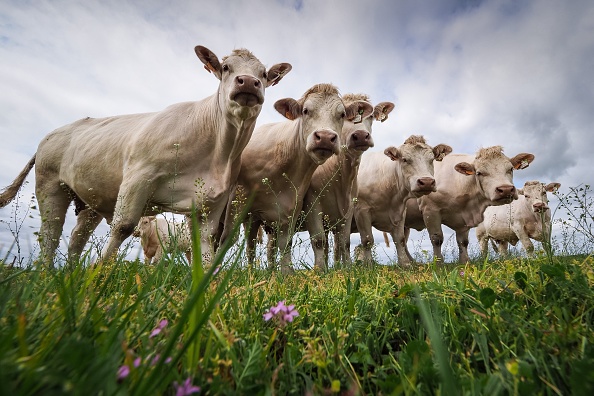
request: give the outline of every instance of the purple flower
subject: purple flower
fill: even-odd
[[[156,336],[161,333],[162,330],[168,325],[168,321],[165,319],[164,319],[160,321],[156,328],[152,330],[151,335],[150,333],[149,338],[152,338]]]
[[[133,364],[135,368],[139,367],[141,363],[141,357],[137,357],[134,361]]]
[[[174,382],[174,386],[176,389],[176,396],[185,396],[190,395],[197,392],[200,392],[201,388],[196,386],[193,386],[191,382],[191,378],[188,378],[181,384],[176,383],[178,382]]]
[[[276,318],[280,325],[284,326],[288,322],[292,322],[295,317],[299,316],[299,312],[295,309],[295,305],[286,306],[284,300],[278,302],[276,306],[272,306],[268,311],[263,314],[263,318],[266,322],[272,319],[272,318]]]
[[[117,372],[117,380],[120,381],[124,379],[130,374],[130,370],[129,366],[125,365],[124,365],[120,367]]]

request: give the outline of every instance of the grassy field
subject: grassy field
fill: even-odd
[[[594,259],[591,254],[594,240],[594,204],[588,185],[567,195],[556,210],[565,215],[556,222],[561,226],[560,237],[532,258],[518,256],[461,265],[428,263],[404,270],[392,265],[332,269],[326,273],[303,269],[288,277],[262,270],[246,268],[242,240],[207,269],[198,260],[188,265],[181,256],[169,257],[155,267],[121,259],[91,266],[86,260],[53,269],[37,267],[33,262],[24,267],[0,260],[0,395],[272,395],[594,395]]]
[[[98,266],[76,265],[54,270],[0,266],[0,395],[117,394],[146,395],[159,394],[297,394],[430,394],[523,395],[527,394],[594,395],[594,260],[590,256],[520,258],[455,266],[424,265],[409,271],[392,266],[356,267],[321,274],[310,270],[283,277],[276,273],[239,267],[241,251],[225,265],[203,272],[198,263],[145,266],[138,262],[111,262]],[[276,305],[282,301],[293,310]]]

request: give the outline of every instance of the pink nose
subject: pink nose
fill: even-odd
[[[548,210],[548,206],[542,202],[538,202],[538,203],[533,204],[533,208],[534,212],[541,213],[547,210]]]
[[[357,142],[367,142],[370,140],[371,136],[369,132],[364,130],[358,130],[352,133],[352,139]]]
[[[258,88],[261,86],[261,81],[256,78],[252,76],[248,75],[241,75],[236,77],[235,81],[237,86],[241,87],[244,86],[248,86]]]
[[[421,190],[429,190],[433,191],[435,188],[435,179],[430,177],[422,177],[417,180],[417,187]]]
[[[515,186],[511,185],[504,185],[496,188],[496,191],[497,195],[501,198],[512,198],[515,196],[516,192]]]

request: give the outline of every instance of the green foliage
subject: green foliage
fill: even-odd
[[[189,266],[177,265],[148,267],[136,262],[115,262],[93,267],[77,266],[46,270],[0,267],[0,394],[174,394],[174,384],[191,378],[193,384],[202,387],[201,394],[393,394],[591,394],[593,389],[594,347],[594,259],[583,257],[518,259],[486,263],[483,267],[463,266],[426,267],[405,271],[386,266],[344,269],[323,274],[307,270],[288,277],[264,271],[223,267],[216,275],[214,268],[206,268],[197,287]],[[265,321],[262,314],[282,300],[294,305],[300,314],[291,322]],[[118,370],[125,365],[131,369],[128,376],[118,380]],[[164,318],[169,322],[156,337],[152,334]],[[204,300],[200,313],[193,310],[199,298]]]

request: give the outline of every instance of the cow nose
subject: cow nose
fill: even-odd
[[[538,203],[533,204],[533,210],[536,212],[543,212],[547,210],[548,208],[548,206],[542,202],[538,202]]]
[[[430,177],[422,177],[417,180],[417,184],[420,190],[431,190],[435,188],[435,179]]]
[[[356,130],[352,135],[353,140],[359,142],[365,142],[369,141],[371,136],[369,133],[369,132],[362,130]]]
[[[261,84],[260,80],[252,76],[248,75],[241,75],[236,77],[236,82],[238,86],[252,86],[256,88],[260,88]]]
[[[328,143],[334,144],[337,140],[338,136],[335,132],[327,131],[315,131],[314,136],[316,143]]]
[[[515,186],[511,185],[506,185],[508,186],[500,186],[496,188],[496,192],[500,195],[504,197],[513,197],[515,194]]]

